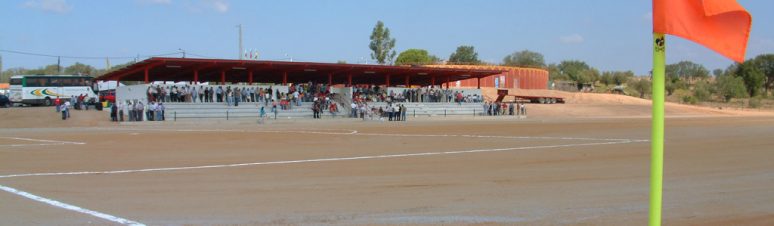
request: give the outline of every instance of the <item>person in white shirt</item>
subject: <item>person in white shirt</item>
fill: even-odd
[[[354,102],[352,102],[351,105],[351,117],[353,118],[357,118],[357,107],[358,107],[356,103]]]
[[[69,118],[69,108],[70,104],[69,101],[65,101],[65,103],[60,106],[60,110],[62,114],[62,120],[67,120],[65,119]]]

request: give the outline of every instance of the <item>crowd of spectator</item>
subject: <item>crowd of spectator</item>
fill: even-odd
[[[386,117],[388,121],[406,121],[406,115],[407,109],[405,105],[396,103],[388,102],[386,106],[381,106],[377,108],[375,105],[369,105],[369,102],[361,101],[356,102],[352,102],[350,112],[350,118],[361,118],[364,120],[378,120],[383,121]]]
[[[313,83],[305,83],[295,84],[288,87],[288,92],[284,92],[271,86],[267,87],[251,86],[199,85],[165,85],[160,84],[152,85],[147,88],[147,102],[170,102],[193,103],[224,103],[229,106],[237,106],[241,103],[263,103],[266,107],[270,104],[273,106],[278,105],[281,110],[288,110],[294,106],[300,106],[302,102],[313,102],[318,99],[327,98],[330,94],[328,85]],[[325,102],[324,109],[328,109],[329,103]]]
[[[485,102],[482,104],[484,115],[493,116],[501,115],[522,116],[526,116],[526,105],[522,103],[515,103],[493,102]]]
[[[166,108],[162,102],[152,101],[146,105],[140,100],[128,100],[124,102],[117,102],[111,106],[110,111],[111,121],[117,122],[130,121],[166,121],[165,112]]]
[[[88,110],[92,106],[97,110],[102,110],[102,106],[101,103],[97,102],[96,99],[85,94],[82,94],[77,96],[72,96],[68,99],[61,99],[58,97],[55,98],[53,102],[57,112],[61,112],[63,121],[70,117],[71,110]]]
[[[334,96],[327,85],[309,82],[291,85],[287,87],[287,91],[269,86],[209,85],[173,84],[175,85],[160,84],[150,85],[147,89],[147,100],[135,100],[116,103],[111,109],[111,121],[161,121],[165,120],[165,108],[164,103],[170,102],[197,103],[221,103],[231,106],[237,106],[241,103],[253,103],[260,106],[261,118],[267,114],[263,107],[271,106],[271,113],[276,115],[278,110],[288,110],[300,106],[302,102],[312,102],[311,108],[314,118],[320,118],[326,111],[335,117],[340,112],[339,107],[332,99]],[[482,95],[466,93],[462,90],[445,89],[434,87],[406,88],[398,88],[388,89],[378,86],[371,85],[352,87],[352,100],[350,108],[350,117],[375,120],[400,121],[406,121],[407,107],[400,103],[412,102],[427,103],[431,102],[450,103],[482,103],[483,109],[483,115],[526,115],[526,105],[518,103],[485,102]],[[385,102],[385,106],[374,102]],[[75,102],[78,107],[80,102]]]
[[[464,91],[436,88],[432,87],[410,88],[403,89],[397,92],[393,90],[388,92],[386,89],[378,86],[369,86],[365,87],[355,87],[353,90],[353,101],[378,102],[439,102],[474,103],[483,102],[483,96],[476,94],[465,94]]]

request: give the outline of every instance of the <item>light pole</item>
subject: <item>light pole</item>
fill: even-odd
[[[186,58],[186,54],[185,50],[184,50],[180,48],[178,49],[182,54],[182,58]]]
[[[243,50],[242,33],[242,26],[240,23],[238,26],[237,24],[239,35],[239,59],[242,60],[243,60]]]

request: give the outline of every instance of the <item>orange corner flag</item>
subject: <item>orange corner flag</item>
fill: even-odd
[[[740,5],[734,0],[653,0],[653,31],[657,33],[669,34],[689,39],[713,50],[739,63],[744,61],[751,23],[751,15]]]

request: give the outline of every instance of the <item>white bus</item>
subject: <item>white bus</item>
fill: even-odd
[[[18,75],[10,77],[9,97],[10,101],[15,104],[40,105],[49,106],[53,105],[54,101],[58,96],[61,99],[68,99],[82,95],[86,96],[85,100],[98,97],[92,89],[92,77],[84,76],[58,75]]]

